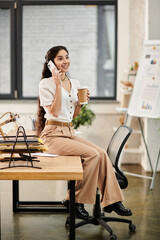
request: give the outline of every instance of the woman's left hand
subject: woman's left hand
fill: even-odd
[[[90,99],[90,93],[88,89],[87,90],[87,101],[91,100]],[[79,100],[79,93],[77,93],[78,100],[77,103],[80,108],[81,106],[81,104]]]
[[[90,98],[90,93],[88,89],[87,91],[87,99],[89,102]]]

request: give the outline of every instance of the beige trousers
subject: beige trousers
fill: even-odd
[[[64,127],[52,125],[46,125],[44,129],[41,134],[41,138],[46,146],[49,148],[48,153],[56,154],[61,155],[65,155],[80,156],[82,160],[82,165],[84,173],[84,177],[82,181],[77,181],[75,187],[75,202],[80,203],[91,204],[95,204],[96,194],[96,190],[98,186],[101,193],[101,203],[102,207],[104,207],[118,201],[123,201],[123,195],[120,188],[118,183],[110,160],[105,150],[86,140],[76,135],[75,134],[73,127]],[[66,197],[66,199],[69,199],[69,192]]]

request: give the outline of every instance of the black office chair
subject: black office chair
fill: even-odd
[[[122,125],[117,129],[112,137],[112,138],[107,149],[107,152],[110,159],[115,170],[115,173],[121,189],[123,189],[127,188],[128,184],[128,180],[127,179],[120,168],[119,167],[119,163],[120,155],[125,144],[132,132],[132,129],[124,125]],[[121,222],[128,223],[129,225],[129,230],[131,231],[135,231],[136,226],[131,222],[133,221],[126,219],[122,218],[110,217],[106,217],[103,212],[102,214],[101,212],[100,201],[100,196],[99,191],[97,188],[96,201],[96,202],[93,209],[93,217],[90,217],[88,220],[84,220],[80,222],[75,225],[75,228],[88,224],[100,225],[104,227],[110,234],[110,240],[116,240],[118,236],[114,235],[112,230],[106,222],[110,221],[115,222]]]

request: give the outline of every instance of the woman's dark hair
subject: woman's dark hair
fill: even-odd
[[[52,47],[47,53],[45,57],[45,62],[43,67],[41,81],[43,78],[47,78],[52,76],[52,75],[47,65],[50,60],[52,60],[54,63],[54,60],[60,50],[65,50],[68,54],[68,49],[67,51],[66,47],[62,46],[54,46],[56,47]],[[39,136],[45,125],[45,120],[44,116],[45,112],[43,108],[43,107],[40,106],[40,100],[38,97],[38,108],[36,124],[36,131],[38,136]]]

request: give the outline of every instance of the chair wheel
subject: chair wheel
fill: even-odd
[[[65,223],[65,227],[69,227],[69,219],[70,221],[69,217],[70,216],[68,216]]]
[[[135,231],[136,227],[134,224],[130,224],[129,227],[130,232],[131,231]]]
[[[117,236],[113,234],[109,236],[109,239],[112,240],[116,240],[117,238]]]

